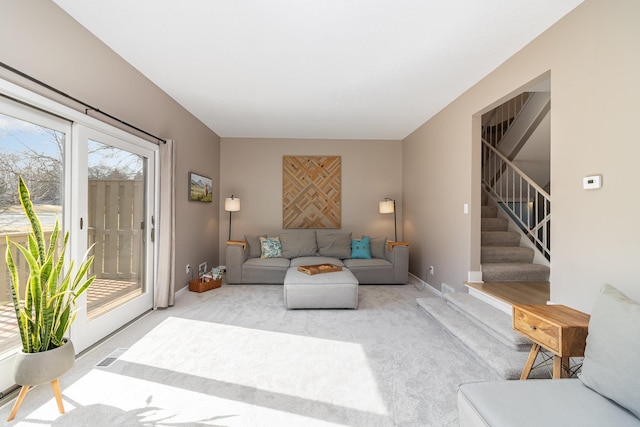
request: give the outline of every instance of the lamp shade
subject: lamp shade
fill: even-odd
[[[379,202],[379,213],[384,213],[382,214],[390,213],[394,213],[394,200],[389,199],[385,199],[385,200]]]
[[[233,196],[230,198],[225,198],[225,200],[224,207],[225,211],[232,212],[239,211],[240,209],[240,199],[238,198],[234,198]]]

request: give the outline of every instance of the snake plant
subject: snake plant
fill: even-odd
[[[63,345],[65,336],[77,313],[76,299],[85,292],[94,280],[95,276],[87,278],[87,273],[93,261],[93,256],[84,259],[74,275],[74,262],[65,270],[65,254],[70,234],[65,232],[61,250],[57,253],[60,230],[57,218],[48,245],[46,244],[41,223],[33,207],[28,188],[20,176],[18,186],[19,196],[24,212],[31,225],[27,247],[11,241],[7,234],[6,262],[10,275],[12,296],[24,353],[43,352]],[[18,272],[12,253],[12,244],[20,251],[29,267],[29,274],[24,291],[24,295],[20,295],[20,284]]]

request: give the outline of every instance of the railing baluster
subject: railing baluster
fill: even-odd
[[[530,201],[531,201],[530,194],[531,190],[531,186],[527,183],[527,212],[527,229],[531,230],[531,225],[532,221],[531,221],[533,205]]]
[[[516,188],[515,179],[516,175],[510,166],[511,165],[507,165],[507,166],[511,173],[512,179],[512,183],[511,202],[514,209],[515,207],[515,200],[517,200],[517,198],[515,192]]]
[[[486,140],[483,140],[483,151],[485,160],[482,174],[484,187],[508,211],[514,216],[522,229],[533,241],[547,259],[551,256],[549,232],[549,226],[551,218],[550,205],[550,197],[548,193],[529,178],[516,166]],[[524,186],[526,186],[526,199],[524,195]],[[527,205],[523,207],[523,200]],[[527,101],[523,99],[523,103]]]
[[[520,218],[521,222],[524,222],[524,213],[522,201],[522,178],[523,177],[519,176],[518,184],[519,186],[517,199],[519,200],[519,210]]]
[[[543,241],[545,245],[545,248],[549,248],[550,246],[548,239],[548,232],[547,227],[550,223],[548,221],[544,223],[543,236]],[[549,201],[546,198],[544,201],[545,209],[545,213],[549,212],[550,215]],[[550,250],[549,253],[550,255]]]

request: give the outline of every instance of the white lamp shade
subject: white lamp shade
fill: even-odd
[[[394,201],[392,200],[384,200],[379,202],[379,213],[383,213],[384,214],[389,213],[393,213],[394,211]]]
[[[238,198],[225,198],[225,200],[224,207],[225,211],[232,212],[239,211],[240,209],[240,199]]]

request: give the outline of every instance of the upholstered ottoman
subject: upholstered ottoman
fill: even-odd
[[[358,281],[348,269],[344,268],[340,271],[310,275],[299,271],[295,266],[287,270],[284,282],[284,304],[287,309],[337,308],[345,308],[356,309],[358,305]]]

